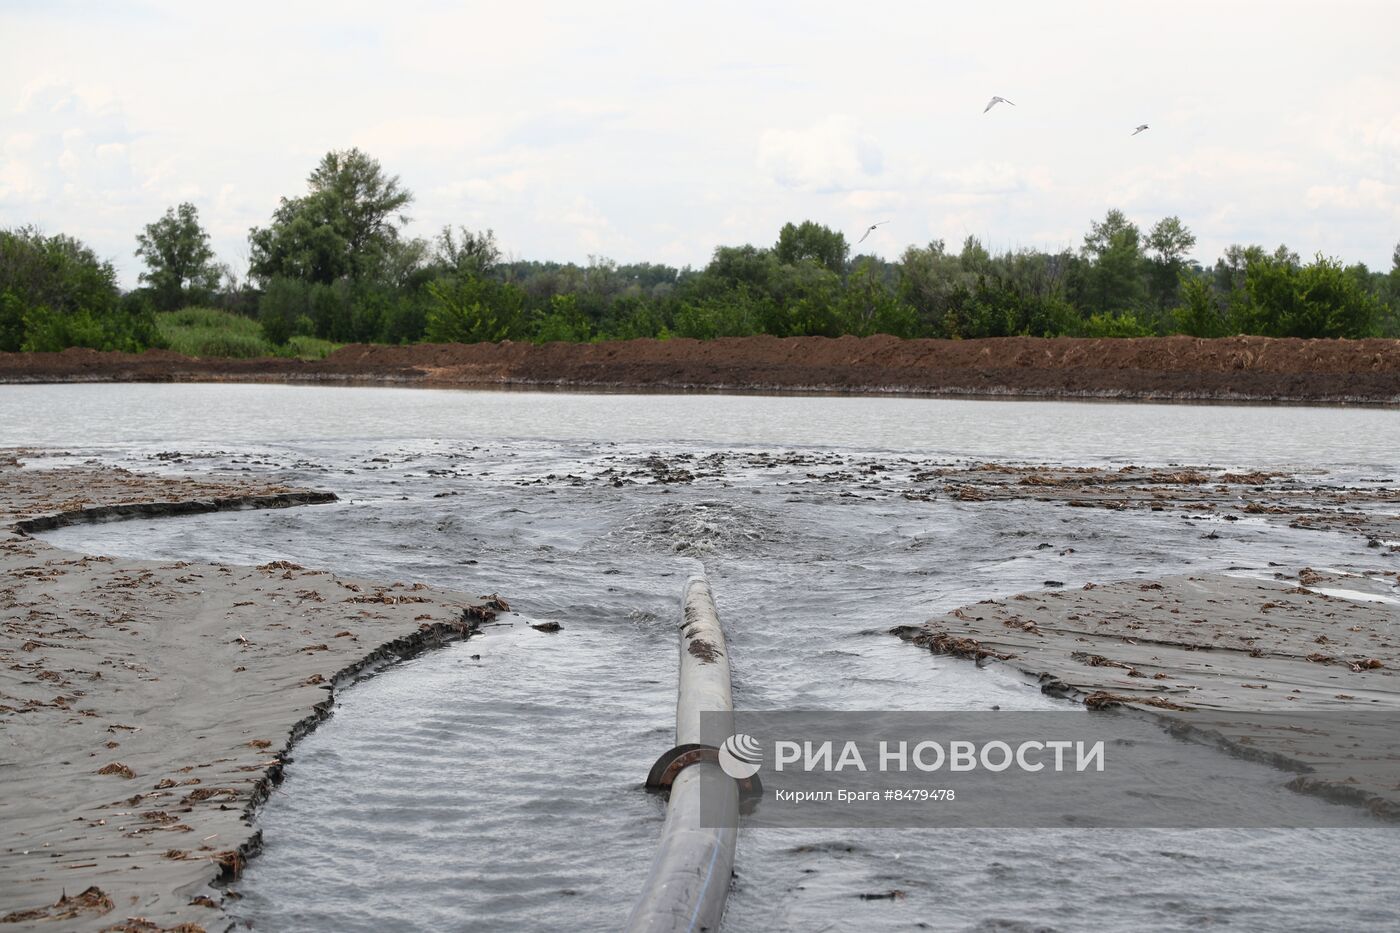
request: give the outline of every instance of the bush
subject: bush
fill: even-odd
[[[1262,256],[1251,259],[1245,273],[1245,301],[1239,302],[1236,314],[1241,332],[1270,336],[1312,338],[1335,337],[1359,338],[1373,335],[1380,317],[1380,303],[1359,285],[1354,277],[1348,274],[1339,261],[1326,259],[1319,254],[1311,264],[1303,267],[1285,258]]]
[[[313,284],[305,286],[308,313],[313,324],[310,330],[293,329],[292,333],[298,335],[312,335],[342,342],[350,342],[359,339],[356,329],[353,288],[347,279],[341,279],[331,284]]]
[[[1117,314],[1104,312],[1095,314],[1084,320],[1080,326],[1080,336],[1094,338],[1125,338],[1150,336],[1153,330],[1132,311],[1124,311]]]
[[[592,336],[592,327],[586,316],[578,309],[576,295],[555,295],[550,301],[549,311],[537,321],[532,338],[535,343],[560,342],[580,343],[589,341]]]
[[[193,307],[175,311],[156,314],[156,323],[161,337],[170,349],[182,354],[195,357],[248,358],[270,355],[273,349],[257,321],[225,311]]]
[[[1209,338],[1225,336],[1230,331],[1227,318],[1218,305],[1209,281],[1201,276],[1182,275],[1180,289],[1184,304],[1173,312],[1172,319],[1180,332],[1195,337]]]
[[[11,293],[25,309],[43,308],[60,315],[85,311],[99,315],[117,310],[121,296],[116,284],[116,274],[110,263],[101,261],[91,249],[76,239],[62,235],[46,237],[31,226],[12,230],[0,230],[0,294]]]
[[[116,286],[115,273],[110,263],[99,260],[93,251],[78,240],[61,235],[46,237],[31,228],[0,230],[0,351],[59,351],[72,346],[133,352],[162,344],[145,294],[138,292],[123,298]]]
[[[148,348],[164,346],[151,315],[118,311],[98,315],[85,310],[76,313],[60,314],[43,307],[27,309],[24,313],[24,339],[20,349],[26,352],[56,352],[72,347],[79,347],[136,353]]]
[[[274,346],[283,346],[297,330],[302,318],[310,319],[309,286],[298,281],[281,277],[270,279],[259,298],[259,319],[263,336]]]
[[[19,298],[11,291],[0,292],[0,352],[19,352],[24,340],[25,329],[23,305]]]
[[[392,295],[383,312],[381,321],[379,339],[391,344],[402,344],[415,343],[424,339],[427,327],[427,318],[426,299],[422,290],[408,293],[399,293]]]
[[[289,340],[285,348],[279,351],[279,355],[303,359],[322,359],[341,346],[330,341],[308,336],[293,336]]]
[[[516,286],[471,276],[435,280],[427,286],[428,301],[425,319],[425,333],[429,341],[441,343],[495,342],[520,335],[525,295]],[[557,297],[551,301],[551,306],[575,308],[571,295],[567,302],[560,303]],[[556,323],[555,333],[573,332]],[[573,339],[567,336],[548,339]]]
[[[753,299],[747,288],[740,287],[724,295],[683,302],[676,313],[672,331],[675,336],[699,339],[753,335],[764,332],[763,320],[771,314],[771,304]]]

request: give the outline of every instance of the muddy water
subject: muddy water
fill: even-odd
[[[518,612],[476,639],[403,665],[344,692],[336,716],[304,741],[261,819],[267,848],[240,883],[239,917],[267,930],[370,930],[399,927],[498,930],[615,929],[625,917],[649,862],[663,810],[637,786],[673,729],[675,616],[684,577],[702,566],[710,575],[731,641],[737,702],[748,707],[838,709],[1044,708],[1057,703],[1007,676],[932,657],[881,632],[965,603],[1043,586],[1194,570],[1375,562],[1362,541],[1245,520],[1205,528],[1177,513],[1126,513],[1031,504],[906,501],[898,492],[915,471],[968,456],[1013,460],[1327,467],[1327,479],[1397,479],[1381,452],[1400,448],[1400,417],[1381,411],[867,399],[587,396],[239,386],[63,386],[0,390],[0,444],[42,443],[142,469],[233,469],[335,489],[344,501],[333,506],[64,529],[47,536],[57,544],[109,553],[251,562],[279,558],[356,573],[505,595]],[[763,831],[741,837],[729,929],[1191,929],[1212,925],[1280,929],[1392,926],[1400,919],[1400,897],[1388,877],[1400,851],[1400,833],[1357,831]],[[1278,783],[1261,767],[1236,775],[1222,793],[1246,794]],[[858,895],[894,890],[904,898],[869,902]],[[528,627],[544,619],[563,625],[555,635]]]

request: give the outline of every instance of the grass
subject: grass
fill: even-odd
[[[294,336],[289,339],[288,345],[277,350],[277,355],[306,359],[322,359],[343,345],[328,340],[307,336]]]
[[[260,324],[256,320],[229,312],[206,308],[190,307],[178,311],[158,313],[156,319],[158,332],[171,350],[188,356],[210,358],[248,358],[266,356],[278,356],[307,359],[322,359],[340,345],[328,341],[306,336],[292,337],[286,347],[275,347],[263,336]]]

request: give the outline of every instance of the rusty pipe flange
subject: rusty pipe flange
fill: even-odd
[[[701,762],[719,763],[718,747],[696,743],[686,743],[672,748],[660,756],[651,768],[646,781],[646,787],[650,790],[668,790],[679,772],[690,765]],[[735,778],[741,797],[754,797],[762,795],[762,784],[756,774],[746,778]]]

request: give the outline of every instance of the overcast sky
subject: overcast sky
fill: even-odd
[[[446,223],[492,228],[511,257],[585,261],[589,255],[701,265],[717,244],[771,243],[783,221],[812,219],[843,230],[852,241],[874,220],[890,220],[861,247],[893,259],[909,244],[977,235],[994,248],[1078,246],[1091,220],[1118,206],[1143,227],[1176,213],[1198,235],[1196,258],[1209,264],[1230,243],[1286,244],[1306,256],[1318,251],[1387,270],[1400,231],[1400,2],[1075,2],[762,4],[550,4],[77,2],[0,0],[0,227],[31,223],[87,240],[135,284],[134,236],[168,206],[187,199],[198,206],[221,259],[244,271],[248,227],[265,223],[281,195],[299,195],[316,160],[329,149],[361,146],[416,194],[411,232],[429,236]],[[993,93],[1016,102],[982,114]]]

